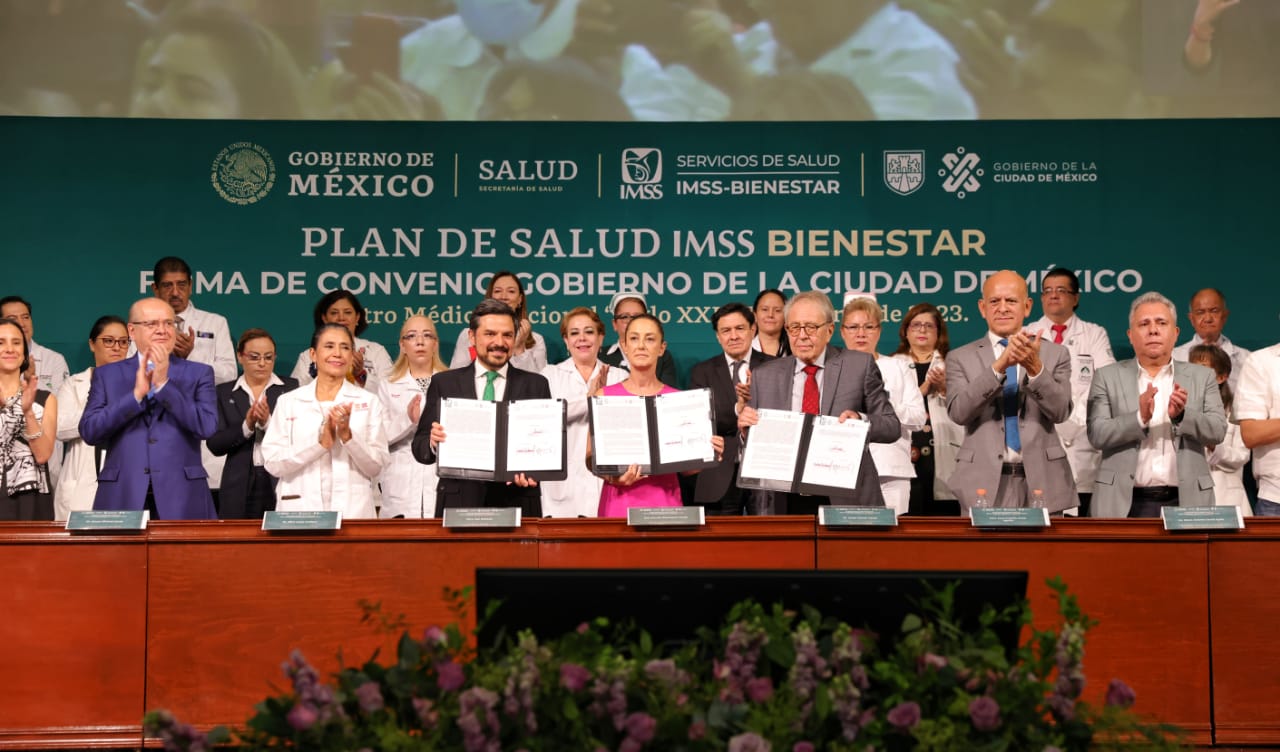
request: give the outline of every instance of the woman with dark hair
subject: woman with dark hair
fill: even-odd
[[[914,368],[919,389],[926,402],[929,419],[921,429],[912,433],[911,454],[917,475],[912,480],[908,515],[954,516],[959,514],[959,507],[946,483],[956,463],[956,453],[963,437],[962,430],[947,416],[945,358],[949,348],[949,336],[939,308],[929,303],[920,303],[910,307],[899,326],[899,345],[893,356],[906,361]]]
[[[216,385],[220,418],[217,430],[205,443],[214,456],[227,456],[221,475],[218,515],[220,519],[261,519],[264,513],[275,509],[275,480],[265,469],[261,445],[279,396],[299,386],[294,378],[282,379],[275,374],[276,342],[265,329],[250,328],[240,336],[236,351],[243,373],[237,380]]]
[[[755,299],[753,307],[757,328],[757,334],[752,343],[752,348],[767,355],[778,357],[784,357],[790,354],[789,342],[784,328],[784,310],[787,297],[779,290],[770,288],[760,292]]]
[[[530,372],[539,373],[547,366],[547,352],[544,338],[533,330],[528,313],[526,296],[523,285],[514,272],[502,270],[493,274],[486,288],[485,297],[498,300],[510,306],[516,313],[519,324],[517,329],[514,346],[509,357],[509,362],[516,367]],[[459,368],[474,361],[474,354],[469,344],[468,329],[464,328],[460,333],[450,360],[450,368]]]
[[[392,367],[392,361],[386,349],[378,343],[359,337],[368,327],[366,311],[354,294],[344,289],[338,289],[324,295],[318,302],[313,310],[313,323],[317,329],[328,323],[339,324],[346,327],[353,337],[352,370],[347,379],[361,387],[376,392],[377,384],[389,377]],[[301,386],[310,383],[315,377],[317,368],[312,359],[313,350],[309,349],[300,353],[291,375]]]
[[[25,332],[15,319],[0,317],[0,520],[54,520],[53,490],[48,471],[47,464],[53,452],[57,427],[57,401],[49,392],[38,389],[37,380],[27,376],[30,363],[29,345]]]
[[[100,465],[98,450],[84,442],[79,433],[79,422],[84,410],[90,387],[92,374],[95,367],[123,360],[128,352],[130,340],[125,321],[118,316],[108,315],[97,318],[90,330],[88,344],[94,358],[94,366],[72,375],[62,384],[57,393],[59,406],[57,439],[65,443],[65,453],[55,490],[55,520],[66,520],[71,511],[92,510],[97,487],[97,476]]]
[[[1243,516],[1253,514],[1243,482],[1242,469],[1251,456],[1241,437],[1238,424],[1228,420],[1226,437],[1216,446],[1206,446],[1205,450],[1214,484],[1215,506],[1238,506]],[[1188,354],[1188,362],[1207,367],[1214,371],[1225,411],[1228,416],[1232,416],[1233,395],[1229,383],[1232,368],[1231,357],[1218,346],[1201,344],[1191,348]]]
[[[132,117],[215,119],[297,119],[304,115],[303,79],[288,48],[268,29],[232,9],[199,3],[162,17],[154,34],[141,46],[131,98]]]
[[[318,366],[314,381],[280,396],[262,442],[263,467],[276,478],[276,510],[281,511],[338,511],[343,518],[376,518],[374,485],[390,460],[383,405],[379,397],[349,381],[355,341],[350,329],[340,323],[325,323],[318,327],[312,339],[309,357]]]

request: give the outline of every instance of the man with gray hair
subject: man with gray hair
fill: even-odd
[[[1232,365],[1228,383],[1234,392],[1246,359],[1251,352],[1233,343],[1223,333],[1229,314],[1224,295],[1217,288],[1204,288],[1196,292],[1191,299],[1188,311],[1188,318],[1194,330],[1194,335],[1190,340],[1174,348],[1173,353],[1174,360],[1188,361],[1191,348],[1203,344],[1214,345],[1222,349],[1229,357]]]
[[[1102,452],[1093,498],[1092,517],[1160,517],[1162,506],[1203,507],[1214,505],[1213,482],[1205,452],[1223,441],[1226,433],[1226,417],[1213,370],[1173,359],[1173,351],[1178,332],[1174,303],[1155,291],[1137,297],[1130,308],[1128,336],[1136,357],[1098,369],[1093,380],[1088,401],[1087,430],[1090,443]]]

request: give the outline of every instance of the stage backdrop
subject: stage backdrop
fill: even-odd
[[[131,300],[148,292],[153,261],[167,254],[182,256],[196,271],[196,305],[228,316],[233,334],[262,325],[278,337],[283,371],[310,338],[312,305],[325,292],[345,286],[370,310],[369,336],[395,353],[400,322],[418,310],[437,317],[445,358],[492,271],[511,268],[526,282],[534,327],[546,337],[552,361],[565,357],[558,326],[562,312],[577,304],[603,309],[614,292],[640,289],[667,327],[670,346],[683,368],[716,352],[708,315],[722,302],[751,301],[761,288],[828,291],[838,309],[847,290],[872,291],[888,311],[881,350],[893,351],[902,312],[918,301],[940,304],[958,344],[984,331],[976,305],[983,275],[1007,267],[1027,276],[1034,292],[1044,271],[1059,264],[1078,270],[1082,284],[1081,317],[1107,326],[1119,357],[1130,352],[1125,333],[1128,305],[1140,291],[1161,290],[1179,305],[1184,340],[1192,333],[1184,315],[1190,294],[1200,286],[1219,286],[1230,301],[1229,337],[1250,349],[1275,341],[1280,263],[1273,235],[1280,157],[1276,120],[780,124],[690,124],[199,122],[128,120],[0,118],[6,157],[1,176],[3,294],[22,294],[34,302],[35,339],[66,354],[74,371],[90,364],[84,340],[95,316],[125,312]]]

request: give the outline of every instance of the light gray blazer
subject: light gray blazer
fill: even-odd
[[[957,455],[957,465],[947,484],[965,509],[972,507],[978,488],[986,489],[988,498],[996,502],[1006,448],[1003,402],[1003,379],[993,372],[995,354],[989,339],[985,335],[980,339],[950,352],[946,359],[948,416],[964,429],[965,436]],[[1078,506],[1079,501],[1068,458],[1056,433],[1055,425],[1066,419],[1071,410],[1071,364],[1069,351],[1065,347],[1043,340],[1040,346],[1041,374],[1033,383],[1023,368],[1019,392],[1019,438],[1028,491],[1042,490],[1049,511],[1059,511]]]
[[[1092,500],[1092,517],[1127,517],[1130,509],[1140,443],[1147,433],[1138,420],[1138,363],[1130,359],[1101,368],[1095,373],[1088,401],[1087,430],[1090,443],[1103,452]],[[1173,427],[1180,507],[1214,506],[1214,483],[1203,446],[1220,444],[1225,439],[1227,420],[1214,373],[1206,367],[1174,360],[1174,381],[1188,392],[1188,400],[1181,419]]]
[[[856,411],[870,422],[867,442],[892,443],[900,437],[900,424],[884,388],[880,372],[871,356],[862,352],[842,351],[828,346],[823,367],[820,372],[821,414],[836,416],[847,410]],[[797,361],[793,355],[759,365],[752,371],[750,407],[791,411],[792,390]],[[880,484],[869,449],[865,446],[853,496],[830,496],[832,504],[867,506],[884,506]],[[756,492],[758,500],[765,500],[760,509],[768,511],[767,495],[772,492]]]

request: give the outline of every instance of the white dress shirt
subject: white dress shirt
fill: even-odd
[[[798,356],[795,360],[795,369],[793,377],[791,407],[791,411],[803,411],[803,398],[805,386],[808,376],[804,370],[807,366]],[[826,352],[824,348],[813,363],[818,369],[814,375],[817,382],[819,397],[819,413],[821,413],[825,360]]]
[[[242,391],[248,396],[250,408],[257,399],[242,374],[236,381],[232,391]],[[252,465],[258,467],[263,465],[262,453],[260,440],[255,440],[252,453]],[[266,385],[263,389],[262,395],[266,395],[266,390],[273,386],[285,384],[273,371]],[[249,429],[243,419],[240,423],[243,437],[248,438],[253,436],[255,431]]]
[[[988,330],[988,340],[992,347],[995,360],[999,359],[1004,353],[1006,346],[1000,343],[1000,339],[1007,339]],[[1020,463],[1022,459],[1021,452],[1006,445],[1005,462],[1014,463]],[[1025,374],[1025,369],[1020,365],[1015,364],[1016,374],[1018,381],[1020,394],[1024,387],[1021,380]],[[1003,384],[1007,377],[1005,373],[997,370],[993,362],[992,369],[999,381]],[[1027,377],[1028,384],[1035,381],[1045,374],[1046,369],[1042,367],[1040,373]],[[998,398],[1003,400],[1003,392]]]
[[[473,365],[473,377],[475,381],[477,399],[482,399],[488,380],[487,374],[489,370],[477,359]],[[498,377],[493,380],[494,394],[494,401],[499,402],[503,401],[508,378],[509,362],[497,370]]]
[[[914,478],[916,474],[911,458],[911,434],[922,428],[928,417],[923,397],[918,389],[914,367],[902,359],[887,357],[877,357],[875,362],[881,374],[885,390],[901,425],[901,437],[893,443],[869,443],[870,451],[878,474],[882,481],[892,478]]]
[[[1239,376],[1250,351],[1235,345],[1223,334],[1215,344],[1227,354],[1232,364],[1232,369],[1228,379],[1228,383],[1234,393],[1239,382]],[[1204,340],[1196,333],[1191,340],[1174,348],[1172,356],[1174,360],[1187,361],[1191,348],[1197,345],[1205,344]]]
[[[1142,395],[1152,383],[1157,388],[1150,423],[1143,424],[1146,434],[1139,447],[1134,483],[1135,487],[1178,486],[1178,476],[1176,464],[1176,449],[1173,442],[1173,426],[1168,413],[1168,402],[1174,387],[1173,361],[1160,368],[1154,378],[1139,364],[1138,395]],[[1141,425],[1141,408],[1137,419]]]
[[[1256,351],[1248,356],[1242,369],[1233,405],[1234,421],[1280,419],[1280,343]],[[1258,494],[1260,498],[1280,503],[1280,441],[1269,444],[1255,446],[1253,450],[1253,470],[1258,482]]]

